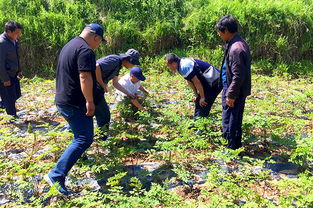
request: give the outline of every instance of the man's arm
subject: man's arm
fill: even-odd
[[[193,91],[195,97],[199,96],[198,95],[197,89],[196,88],[193,83],[193,82],[187,80],[188,85],[190,86]]]
[[[132,94],[127,91],[129,90],[127,90],[122,86],[118,83],[118,76],[115,76],[112,81],[113,82],[113,86],[117,89],[125,94],[129,97],[131,98],[135,98],[136,97]]]
[[[108,85],[104,83],[102,77],[101,68],[99,64],[97,62],[96,67],[96,77],[97,81],[104,90],[104,92],[108,92],[107,86]]]
[[[93,81],[92,77],[91,72],[80,72],[79,76],[80,78],[81,89],[84,96],[86,100],[86,110],[87,108],[86,116],[93,116],[95,111],[95,107],[93,97]]]
[[[139,88],[139,90],[140,90],[145,93],[148,94],[150,93],[141,85]]]
[[[191,80],[193,84],[199,93],[200,95],[200,106],[202,106],[202,107],[207,105],[206,101],[205,100],[205,96],[203,87],[200,81],[197,77],[198,76],[194,76]]]
[[[131,99],[131,103],[136,106],[139,110],[145,110],[143,111],[147,110],[139,103],[137,99]]]
[[[230,55],[232,60],[232,62],[230,66],[230,69],[233,75],[231,82],[227,91],[227,92],[226,96],[231,99],[236,99],[239,95],[241,86],[245,78],[245,70],[247,70],[245,67],[245,61],[246,57],[245,53],[242,49],[238,48],[234,50],[233,50]]]

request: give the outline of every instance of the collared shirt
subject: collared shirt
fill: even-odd
[[[196,76],[200,81],[205,91],[209,85],[206,80],[201,74],[202,73],[207,69],[212,66],[212,65],[204,61],[196,59],[188,58],[181,58],[178,64],[178,73],[184,77],[184,79],[190,81]]]
[[[228,87],[227,81],[226,68],[226,64],[227,66],[226,60],[225,60],[221,70],[221,75],[223,87],[226,88]]]

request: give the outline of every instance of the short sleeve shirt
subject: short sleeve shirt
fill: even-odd
[[[108,83],[111,80],[116,76],[118,76],[120,71],[122,67],[122,60],[121,56],[117,55],[110,55],[101,58],[96,61],[99,65],[101,69],[102,77],[104,83]]]
[[[133,94],[135,94],[140,87],[141,85],[141,81],[136,82],[138,83],[133,83],[130,79],[130,75],[129,73],[120,78],[118,82],[119,82],[120,85],[130,93]],[[119,91],[119,94],[123,96],[127,96],[127,95]]]
[[[80,37],[76,37],[68,42],[62,49],[59,56],[57,64],[56,91],[56,95],[55,100],[56,104],[63,105],[70,105],[80,107],[85,107],[86,101],[84,97],[81,89],[80,80],[79,76],[80,72],[91,72],[93,81],[94,98],[96,93],[95,88],[96,80],[95,75],[96,61],[95,54],[84,39]]]
[[[181,74],[186,80],[191,81],[194,77],[195,75],[201,82],[201,84],[206,86],[207,84],[207,83],[204,78],[200,74],[210,67],[212,65],[208,63],[207,62],[196,59],[186,58],[182,58],[180,61],[178,69],[179,74]]]

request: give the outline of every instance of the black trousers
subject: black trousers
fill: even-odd
[[[228,143],[227,147],[233,149],[237,149],[241,147],[242,145],[241,141],[242,137],[242,123],[245,104],[246,97],[240,97],[236,98],[234,105],[234,107],[229,107],[226,103],[226,93],[227,89],[223,88],[222,99],[222,124],[223,136],[228,142]]]
[[[203,107],[200,106],[200,96],[197,97],[195,105],[194,118],[195,120],[200,117],[207,117],[209,114],[212,106],[216,98],[221,91],[222,87],[221,89],[218,85],[216,85],[212,87],[208,86],[202,86],[204,87],[205,99],[206,97],[205,101],[207,102],[207,105]]]
[[[4,106],[8,115],[16,116],[16,110],[15,103],[18,98],[21,97],[21,92],[19,79],[16,77],[10,77],[10,79],[11,85],[6,87],[2,84],[4,83],[0,83],[0,94],[2,102],[2,103]]]

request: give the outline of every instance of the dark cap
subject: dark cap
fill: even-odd
[[[90,28],[90,30],[91,32],[96,34],[100,36],[102,39],[102,41],[105,41],[104,36],[103,38],[104,31],[102,27],[98,24],[94,23],[92,23],[88,25],[84,28]]]
[[[142,73],[142,71],[140,67],[133,67],[132,69],[131,67],[130,74],[133,75],[138,79],[142,81],[145,81],[146,79]]]
[[[126,53],[122,54],[119,55],[123,58],[127,58],[127,59],[131,64],[136,65],[140,65],[139,58],[140,58],[140,54],[137,50],[133,49],[129,49]]]

